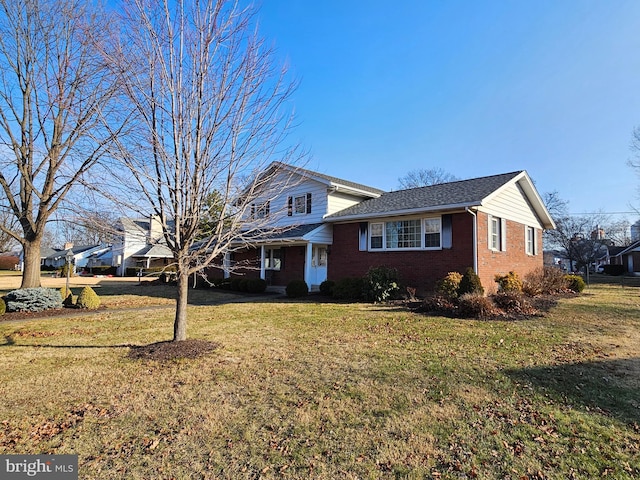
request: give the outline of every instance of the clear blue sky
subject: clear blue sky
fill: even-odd
[[[294,136],[312,152],[308,167],[317,171],[384,189],[397,189],[399,177],[414,169],[438,167],[463,179],[526,169],[541,193],[557,190],[573,212],[624,212],[640,206],[639,179],[627,163],[632,154],[629,148],[632,129],[640,124],[640,1],[604,0],[499,0],[350,1],[262,0],[259,13],[262,35],[275,44],[280,59],[288,62],[300,85],[293,98],[299,124]],[[632,214],[626,217],[634,223],[640,215]]]

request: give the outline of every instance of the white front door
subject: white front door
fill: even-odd
[[[328,258],[326,245],[313,245],[312,254],[312,260],[310,272],[310,277],[311,285],[319,285],[327,279],[327,264]]]

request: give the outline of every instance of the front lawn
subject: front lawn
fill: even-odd
[[[189,337],[217,342],[219,348],[203,358],[162,362],[130,359],[130,347],[171,339],[173,310],[105,311],[88,316],[0,325],[0,358],[4,368],[0,370],[0,453],[78,453],[81,479],[289,478],[470,478],[493,479],[640,478],[640,291],[636,286],[592,285],[581,297],[559,300],[558,306],[544,317],[514,322],[461,320],[415,314],[395,307],[288,301],[274,298],[272,302],[190,306]],[[105,303],[118,304],[116,295]]]

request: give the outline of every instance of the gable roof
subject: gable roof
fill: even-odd
[[[545,228],[554,228],[554,223],[525,171],[514,172],[409,189],[385,193],[379,197],[367,200],[326,217],[327,221],[340,221],[372,218],[384,215],[389,216],[424,212],[477,207],[484,204],[500,190],[513,183],[520,182],[529,201]]]
[[[327,185],[327,187],[340,191],[344,191],[366,197],[377,197],[385,193],[383,190],[358,183],[323,174],[321,173],[276,161],[271,164],[265,172],[265,175],[272,173],[273,169],[282,170],[292,174],[297,174],[305,178],[311,179]]]

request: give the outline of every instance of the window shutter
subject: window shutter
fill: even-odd
[[[306,213],[309,214],[311,213],[312,201],[312,195],[311,193],[307,193],[306,198]]]
[[[533,233],[533,255],[538,255],[538,244],[537,229],[535,228],[532,229]]]
[[[294,215],[293,214],[293,199],[290,195],[288,198],[288,211],[287,215],[290,216]]]
[[[265,217],[268,217],[270,213],[270,201],[267,201],[265,204],[264,208],[265,210]]]
[[[493,220],[493,216],[491,215],[487,215],[487,235],[488,233],[487,240],[487,245],[490,250],[492,249],[492,238]]]
[[[441,219],[442,231],[441,233],[442,237],[442,248],[447,249],[452,248],[452,215],[443,215]]]
[[[255,219],[255,214],[256,208],[255,204],[252,204],[251,207],[251,219]]]
[[[502,251],[506,251],[507,249],[506,223],[506,219],[502,218],[500,220],[500,250]]]
[[[366,222],[361,222],[359,225],[359,251],[367,251],[368,243],[368,223]]]

